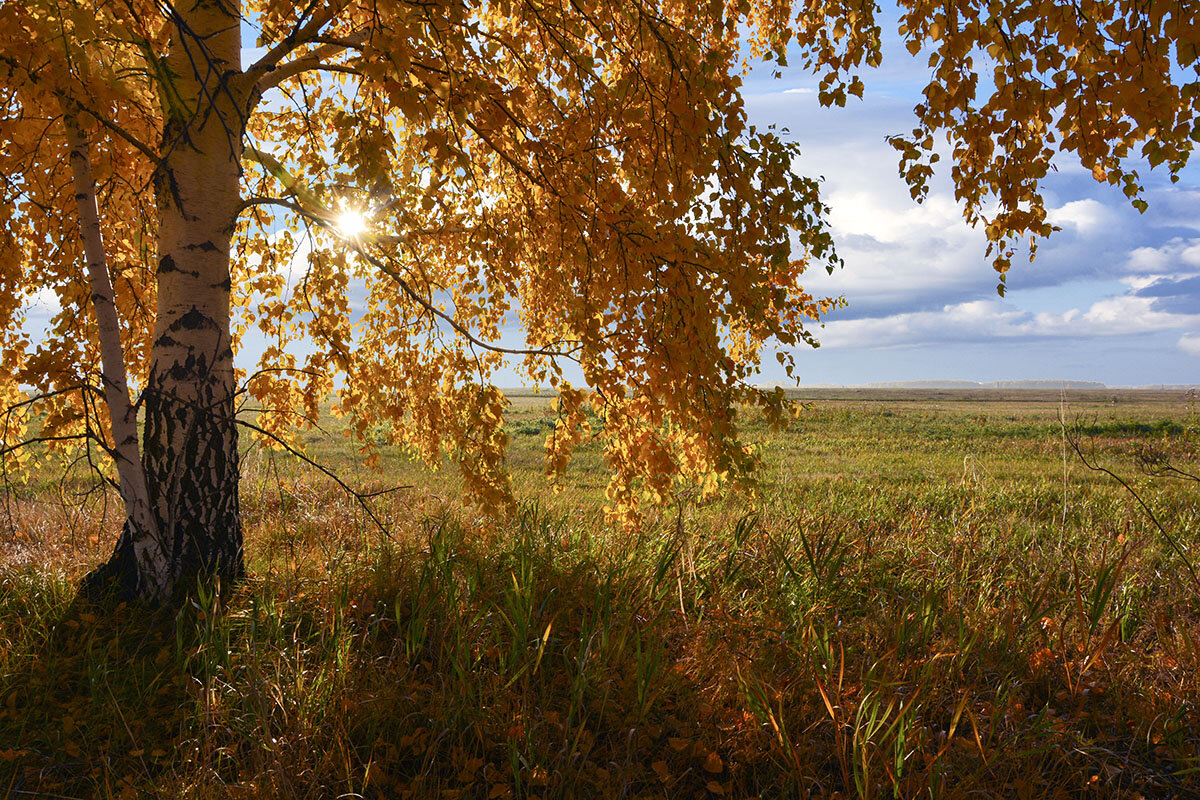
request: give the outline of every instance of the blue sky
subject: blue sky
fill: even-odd
[[[1044,186],[1051,221],[1064,228],[1041,245],[1036,262],[1017,259],[1009,275],[1007,297],[999,298],[982,233],[968,228],[954,199],[945,155],[927,201],[917,206],[897,173],[898,156],[884,138],[913,128],[913,110],[929,77],[926,55],[910,56],[898,36],[895,7],[883,11],[884,59],[880,68],[863,72],[866,88],[863,99],[849,98],[846,108],[820,108],[813,76],[798,68],[785,68],[777,79],[774,65],[750,71],[743,88],[751,125],[784,127],[803,150],[795,169],[824,179],[822,188],[844,268],[830,276],[816,269],[805,286],[815,294],[845,296],[847,307],[830,314],[823,328],[814,331],[823,347],[796,349],[797,374],[802,383],[854,384],[881,381],[932,379],[997,380],[1030,379],[1096,380],[1111,384],[1200,383],[1200,163],[1173,186],[1165,173],[1139,168],[1148,188],[1149,212],[1139,215],[1119,192],[1092,179],[1090,172],[1063,158]],[[763,383],[787,379],[770,356],[764,358]],[[495,377],[500,386],[520,383],[517,372],[502,372]],[[250,341],[238,360],[248,364],[258,354]],[[505,342],[518,343],[517,331],[506,331]],[[568,369],[568,377],[581,381],[578,370]]]
[[[796,349],[797,375],[802,383],[860,384],[869,382],[930,379],[997,380],[1028,379],[1096,380],[1111,384],[1200,383],[1200,163],[1189,168],[1174,186],[1164,172],[1139,168],[1148,188],[1149,212],[1140,216],[1118,191],[1094,181],[1089,172],[1064,158],[1044,185],[1051,220],[1064,228],[1041,245],[1036,262],[1017,259],[1009,273],[1007,297],[998,297],[982,234],[965,225],[944,168],[934,181],[927,202],[917,206],[897,173],[897,155],[884,138],[913,128],[913,109],[929,76],[924,56],[911,57],[897,38],[894,14],[884,22],[885,41],[883,66],[864,72],[864,99],[849,98],[846,108],[820,108],[814,78],[798,68],[752,70],[742,87],[751,124],[784,128],[804,153],[795,166],[802,173],[823,178],[822,190],[844,267],[831,276],[815,269],[805,286],[816,295],[844,295],[848,306],[829,315],[823,327],[813,330],[823,347]],[[29,328],[36,333],[57,303],[49,296],[33,303]],[[252,368],[263,345],[250,337],[237,360]],[[763,383],[787,379],[770,355],[764,357]],[[515,371],[496,375],[498,385],[511,386],[521,382]],[[262,52],[247,49],[247,61]]]
[[[1148,189],[1149,212],[1139,215],[1121,194],[1064,157],[1044,185],[1050,220],[1063,228],[1042,244],[1034,263],[1018,257],[1009,273],[1007,297],[998,297],[982,233],[966,226],[946,174],[939,174],[924,205],[915,205],[897,172],[897,156],[884,137],[908,131],[928,75],[923,57],[911,58],[897,39],[893,23],[880,69],[862,74],[867,88],[861,101],[850,98],[845,108],[822,109],[816,99],[816,80],[799,69],[786,69],[778,80],[767,70],[753,71],[743,87],[752,124],[785,126],[803,151],[797,171],[824,178],[822,188],[844,268],[831,276],[817,270],[805,285],[816,294],[845,295],[849,307],[830,314],[817,336],[823,347],[795,351],[802,383],[856,383],[921,379],[1009,380],[1022,378],[1092,380],[1113,384],[1200,383],[1200,165],[1192,165],[1173,186],[1165,172],[1139,168]],[[785,380],[771,359],[762,380]],[[948,173],[947,157],[938,166]]]

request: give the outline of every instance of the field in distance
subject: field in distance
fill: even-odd
[[[7,507],[13,534],[0,552],[0,786],[10,796],[299,797],[1171,797],[1200,792],[1200,580],[1195,552],[1200,512],[1200,406],[1185,391],[805,390],[800,421],[782,434],[745,419],[747,436],[760,439],[765,470],[758,500],[733,496],[701,505],[683,494],[636,535],[620,534],[602,522],[606,470],[596,445],[583,446],[558,494],[542,479],[541,448],[554,419],[550,396],[511,392],[509,464],[523,508],[514,520],[494,521],[458,503],[459,480],[452,466],[433,472],[390,450],[378,475],[363,469],[333,420],[305,436],[308,453],[361,489],[414,486],[367,500],[386,533],[338,486],[288,455],[250,449],[242,492],[251,576],[220,609],[213,602],[154,619],[126,608],[104,617],[73,603],[73,583],[108,552],[119,523],[113,498],[79,498],[46,477],[13,491]]]

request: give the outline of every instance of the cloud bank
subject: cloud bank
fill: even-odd
[[[844,268],[831,276],[814,272],[805,286],[814,293],[845,296],[849,306],[830,315],[817,336],[825,349],[837,354],[839,381],[862,382],[896,377],[879,375],[880,353],[920,351],[931,372],[898,377],[957,377],[983,379],[1061,374],[1110,382],[1188,382],[1197,380],[1195,357],[1200,355],[1200,190],[1187,172],[1178,187],[1147,169],[1149,212],[1139,215],[1121,195],[1066,160],[1044,185],[1049,221],[1061,229],[1040,244],[1035,262],[1016,261],[1009,275],[1007,297],[998,297],[983,234],[966,225],[948,177],[948,154],[924,204],[916,205],[897,173],[897,155],[883,139],[912,127],[912,106],[920,100],[918,80],[900,69],[902,79],[882,82],[884,89],[873,91],[870,78],[864,100],[842,109],[822,109],[802,83],[756,81],[746,104],[752,121],[786,127],[805,153],[794,166],[800,173],[823,177],[822,192]],[[960,355],[969,347],[987,355],[976,375],[948,375],[934,370],[971,362]],[[1076,374],[1090,368],[1105,374]]]

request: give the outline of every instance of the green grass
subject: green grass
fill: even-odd
[[[519,398],[507,422],[513,443],[509,461],[523,505],[515,520],[493,522],[459,505],[456,470],[429,472],[392,452],[385,457],[386,482],[419,486],[378,502],[391,534],[380,534],[350,497],[281,454],[248,453],[243,493],[250,577],[221,608],[205,597],[181,611],[153,616],[126,608],[102,618],[74,602],[73,583],[110,548],[119,520],[100,501],[60,503],[45,480],[9,504],[17,533],[0,566],[0,792],[15,797],[1030,797],[1168,797],[1200,792],[1200,588],[1191,577],[1200,511],[1200,485],[1139,472],[1139,453],[1155,452],[1195,471],[1200,415],[1178,395],[1075,395],[1064,412],[1086,455],[1127,479],[1163,525],[1159,531],[1124,487],[1082,465],[1064,438],[1058,395],[1010,392],[992,401],[961,392],[816,394],[795,430],[767,438],[762,499],[752,507],[739,497],[663,509],[638,537],[621,537],[601,521],[605,475],[595,447],[583,448],[560,495],[543,486],[539,453],[551,412],[541,398]],[[383,480],[355,466],[352,448],[334,433],[308,442],[312,452],[358,487]]]

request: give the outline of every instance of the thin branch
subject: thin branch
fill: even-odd
[[[89,384],[83,383],[81,384],[74,384],[51,391],[39,393],[22,401],[7,406],[4,410],[5,416],[8,416],[17,410],[57,396],[77,391],[91,391],[102,394],[102,390]]]
[[[306,23],[301,23],[250,67],[245,70],[246,74],[268,71],[276,66],[280,61],[297,48],[312,40],[326,24],[330,23],[341,10],[338,3],[332,2],[320,13],[316,14]]]
[[[302,215],[306,213],[304,209],[297,203],[288,199],[268,196],[251,196],[240,201],[234,213],[240,216],[241,212],[253,207],[268,205],[278,206]]]
[[[1120,476],[1111,470],[1089,459],[1083,452],[1075,435],[1068,431],[1065,435],[1066,440],[1070,445],[1083,465],[1090,470],[1106,474],[1121,485],[1137,502],[1147,516],[1183,563],[1191,577],[1195,589],[1200,592],[1200,577],[1185,550],[1160,522],[1154,512],[1137,491],[1126,481]]]
[[[496,353],[509,355],[562,357],[577,361],[575,354],[583,348],[583,344],[579,343],[569,350],[554,350],[547,348],[528,349],[524,348],[507,348],[484,341],[476,337],[465,326],[452,316],[438,309],[433,303],[411,287],[397,271],[365,251],[360,245],[355,244],[354,249],[356,253],[389,277],[401,287],[402,291],[431,315],[441,319],[471,344]]]
[[[266,91],[301,73],[314,70],[334,71],[357,75],[362,74],[357,70],[349,66],[328,64],[326,60],[362,43],[368,38],[369,30],[365,29],[349,39],[326,43],[290,62],[275,65],[259,77],[254,85],[255,94],[261,97]]]
[[[560,357],[578,361],[576,354],[584,347],[581,342],[563,342],[575,345],[566,351],[547,348],[506,348],[480,339],[470,332],[468,328],[452,316],[441,310],[418,292],[394,269],[366,251],[360,242],[351,242],[354,252],[398,284],[403,292],[432,316],[442,320],[471,344],[486,350],[504,355]],[[336,234],[335,226],[331,219],[306,209],[298,203],[284,199],[259,196],[243,200],[243,206],[271,204],[287,208],[324,229]],[[404,239],[397,237],[363,237],[368,241],[384,243],[400,243]],[[274,167],[279,163],[267,154],[257,153],[260,162],[265,164],[275,161]],[[298,182],[288,176],[295,185],[287,187],[299,193]],[[328,210],[320,209],[328,216]]]
[[[1137,455],[1138,464],[1142,471],[1151,476],[1175,478],[1200,482],[1200,474],[1196,474],[1183,469],[1172,464],[1167,456],[1162,453],[1150,448],[1141,448]]]
[[[328,41],[323,45],[287,64],[281,64],[284,58],[299,48],[316,41],[324,27],[333,21],[342,8],[340,3],[334,2],[308,22],[296,28],[243,73],[242,80],[249,81],[248,90],[252,92],[255,103],[267,89],[278,85],[282,81],[299,73],[316,67],[309,62],[331,57],[360,44],[368,38],[371,28],[365,28],[353,34],[344,41]],[[300,63],[305,66],[292,68]],[[277,78],[277,73],[284,73]]]
[[[52,436],[37,436],[12,445],[0,448],[0,458],[25,447],[41,443],[65,441],[75,441],[83,439],[96,439],[95,435],[89,431],[84,433]]]
[[[280,367],[263,367],[248,375],[243,382],[243,386],[235,391],[235,396],[249,391],[248,383],[261,375],[271,373],[292,373],[304,375],[311,377],[319,377],[327,375],[320,371],[307,368],[278,366]]]
[[[147,145],[129,133],[122,127],[104,117],[95,109],[85,105],[80,105],[79,109],[94,119],[103,127],[111,131],[128,143],[148,158],[154,165],[161,165],[163,161],[162,157]]]
[[[370,492],[360,492],[352,488],[334,472],[319,462],[314,460],[295,448],[279,437],[252,423],[240,419],[235,422],[269,439],[290,454],[327,476],[356,500],[382,533],[393,539],[391,533],[367,502],[367,500],[406,489],[413,489],[414,485],[398,485],[387,489]]]

